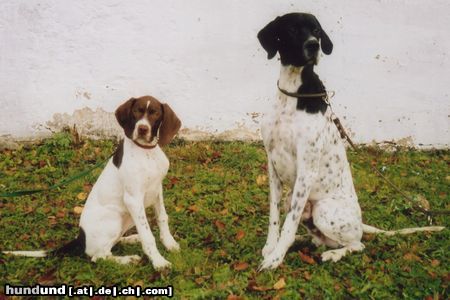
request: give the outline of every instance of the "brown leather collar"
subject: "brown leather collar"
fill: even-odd
[[[283,89],[279,86],[279,81],[277,81],[277,86],[279,90],[279,91],[288,96],[296,98],[321,98],[327,100],[328,98],[328,94],[327,92],[317,93],[294,93],[287,91]],[[334,96],[334,92],[332,92],[333,94]]]
[[[159,136],[157,136],[153,139],[156,139],[156,141],[155,145],[145,145],[141,144],[134,140],[133,139],[134,144],[141,148],[146,149],[154,149],[158,144]]]

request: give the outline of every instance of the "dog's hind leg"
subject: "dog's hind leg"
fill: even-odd
[[[357,251],[361,251],[364,249],[364,245],[360,242],[353,242],[353,243],[338,249],[330,250],[323,252],[321,256],[322,257],[322,261],[326,261],[331,260],[334,262],[338,261],[348,253],[354,252]]]
[[[120,243],[127,244],[132,244],[140,242],[140,239],[138,234],[133,234],[128,236],[122,237],[120,238],[118,242]]]
[[[335,262],[339,260],[348,253],[356,251],[362,251],[365,246],[361,243],[362,233],[363,233],[360,215],[359,206],[355,206],[351,204],[345,205],[342,201],[331,198],[319,200],[313,207],[313,220],[314,224],[323,236],[321,239],[325,245],[334,248],[343,247],[338,249],[326,251],[322,254],[322,260],[324,261],[331,260]]]

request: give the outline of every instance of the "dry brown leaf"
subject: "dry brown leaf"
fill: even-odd
[[[247,269],[249,266],[250,265],[246,262],[239,262],[234,265],[234,270],[238,271],[242,271]]]
[[[218,220],[216,220],[214,224],[215,224],[218,229],[221,230],[225,229],[225,224],[222,222]]]
[[[406,253],[403,257],[405,260],[410,261],[420,261],[421,259],[416,255],[412,253]]]
[[[273,287],[275,290],[279,290],[285,288],[286,284],[285,280],[282,276],[273,286]]]
[[[188,207],[188,209],[189,211],[194,212],[198,212],[199,210],[199,208],[195,205],[197,204],[194,204]]]
[[[242,230],[238,230],[236,234],[236,240],[238,240],[238,241],[245,237],[245,232]]]
[[[436,259],[433,259],[431,262],[431,266],[436,267],[440,265],[440,261]]]
[[[57,212],[56,215],[57,218],[63,218],[65,215],[65,211],[63,210],[61,210]]]
[[[92,189],[93,185],[89,183],[85,183],[83,186],[83,190],[84,192],[89,193]]]
[[[56,280],[56,268],[52,268],[52,269],[46,271],[43,275],[38,278],[38,282],[39,284],[48,285],[52,285]]]
[[[82,212],[84,207],[80,206],[76,206],[73,208],[73,212],[76,214],[80,215]]]
[[[312,279],[312,275],[307,271],[306,270],[303,274],[305,279],[309,281],[310,280]]]
[[[316,263],[314,259],[312,257],[302,253],[303,252],[299,251],[299,255],[301,260],[304,262],[312,265]]]
[[[206,280],[202,277],[198,277],[194,279],[195,282],[200,285],[201,284]]]
[[[250,280],[248,283],[247,289],[251,291],[258,291],[262,292],[264,291],[271,290],[271,288],[262,286],[258,286],[258,285],[255,280]]]
[[[258,175],[256,179],[256,183],[259,187],[260,186],[264,185],[267,181],[267,176],[262,174],[263,175]]]
[[[82,201],[86,200],[87,196],[87,193],[85,192],[81,192],[77,194],[77,199],[81,201]]]

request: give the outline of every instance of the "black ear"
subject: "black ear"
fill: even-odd
[[[321,38],[320,42],[321,46],[323,52],[328,55],[332,53],[333,47],[333,45],[330,39],[323,29],[322,28],[320,38]]]
[[[259,32],[257,36],[259,41],[264,49],[267,51],[268,55],[268,59],[269,59],[273,58],[276,54],[278,50],[278,36],[277,29],[278,21],[280,17],[278,17],[272,21],[268,24],[262,29]]]
[[[319,22],[315,16],[313,16],[315,21],[320,29],[320,41],[321,47],[323,52],[327,55],[331,54],[333,49],[333,45],[330,39],[326,33],[323,29]]]

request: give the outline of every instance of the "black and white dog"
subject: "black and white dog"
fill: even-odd
[[[361,211],[353,183],[344,145],[337,129],[331,118],[331,112],[325,99],[310,95],[325,93],[326,89],[314,70],[314,66],[318,61],[320,49],[327,55],[332,54],[333,46],[331,40],[313,15],[302,13],[291,13],[277,18],[264,27],[258,34],[258,38],[263,48],[267,51],[268,59],[273,58],[278,51],[281,61],[281,69],[278,85],[277,98],[262,124],[262,135],[268,158],[270,193],[270,219],[267,241],[262,251],[263,259],[260,269],[272,269],[280,265],[288,249],[294,241],[299,223],[303,221],[312,237],[313,243],[339,249],[327,251],[322,254],[322,260],[338,261],[348,252],[364,250],[364,246],[361,242],[362,232],[392,234],[397,233],[404,234],[420,231],[439,231],[444,227],[429,227],[405,229],[398,231],[383,231],[362,223]],[[287,214],[280,234],[280,204],[283,184],[290,192],[286,200]]]

